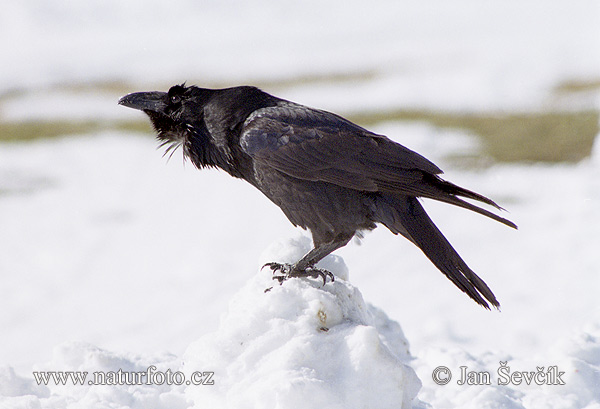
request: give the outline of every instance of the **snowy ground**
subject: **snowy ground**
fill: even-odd
[[[577,164],[498,164],[485,169],[456,169],[445,160],[448,154],[478,149],[475,139],[464,133],[438,129],[426,124],[388,122],[372,127],[430,158],[446,170],[447,179],[496,199],[520,227],[516,232],[475,214],[426,201],[428,211],[462,256],[492,288],[502,304],[502,312],[482,310],[444,278],[412,244],[380,228],[324,260],[339,279],[325,287],[298,280],[264,292],[272,284],[267,271],[258,272],[261,264],[275,258],[293,260],[309,244],[276,207],[249,186],[215,171],[199,172],[176,156],[166,164],[151,137],[129,133],[105,132],[24,143],[0,143],[0,408],[125,407],[183,408],[188,407],[383,407],[450,408],[600,408],[600,252],[600,143],[589,158]],[[92,82],[124,81],[141,87],[182,81],[234,83],[333,75],[328,81],[291,82],[279,88],[284,97],[337,112],[386,107],[413,107],[470,111],[599,108],[597,91],[567,101],[554,98],[553,87],[567,80],[593,78],[600,72],[599,6],[594,2],[427,2],[416,5],[380,0],[365,8],[361,2],[301,3],[176,2],[84,2],[77,4],[31,0],[8,2],[0,18],[0,44],[12,63],[0,65],[0,120],[9,121],[40,119],[119,119],[138,114],[118,106],[111,92],[83,93],[61,85]],[[214,385],[107,386],[95,385],[36,385],[31,371],[145,371],[154,364],[157,371],[214,372]],[[512,371],[545,373],[555,366],[567,385],[498,384],[501,361]],[[491,374],[491,385],[458,385],[462,367]],[[436,385],[431,374],[443,365],[454,374],[448,385]],[[353,74],[336,82],[338,74]]]

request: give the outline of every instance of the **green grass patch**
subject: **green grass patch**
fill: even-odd
[[[577,162],[589,156],[596,136],[600,131],[598,124],[600,119],[599,111],[507,114],[502,115],[445,113],[426,111],[399,111],[379,111],[371,113],[355,113],[347,116],[353,121],[366,127],[385,121],[414,121],[425,122],[441,128],[450,128],[463,130],[481,139],[483,150],[483,155],[496,162]],[[26,141],[71,135],[88,134],[108,130],[154,134],[148,120],[124,121],[70,121],[66,120],[19,122],[0,122],[0,141]]]
[[[38,121],[16,122],[0,122],[0,141],[28,141],[46,138],[50,138],[74,135],[88,134],[108,130],[118,130],[130,132],[135,132],[152,133],[152,127],[147,120],[127,121],[79,121],[57,120],[55,121]]]
[[[594,92],[600,90],[600,79],[589,79],[585,80],[571,80],[563,82],[558,85],[554,88],[554,92],[558,94],[568,94],[586,92]]]
[[[599,111],[507,114],[500,115],[443,113],[428,111],[396,111],[380,111],[369,113],[355,113],[347,116],[353,121],[366,127],[385,121],[414,121],[425,122],[441,128],[450,128],[463,130],[481,139],[483,150],[483,155],[496,162],[576,162],[589,156],[596,136],[600,131],[598,124],[600,119]],[[125,121],[70,121],[66,120],[21,122],[0,122],[0,141],[23,141],[79,134],[88,134],[108,130],[115,130],[153,134],[150,122],[144,119]]]
[[[600,131],[599,126],[600,114],[598,110],[516,113],[463,113],[420,110],[393,109],[389,110],[354,112],[345,116],[367,128],[377,123],[387,121],[416,121],[428,123],[440,128],[450,128],[462,130],[480,139],[483,150],[479,158],[469,158],[484,164],[490,161],[505,162],[576,162],[589,156],[595,138]],[[0,141],[25,141],[69,135],[89,134],[107,130],[115,130],[153,134],[152,127],[147,119],[139,118],[130,120],[70,120],[66,119],[14,122],[0,121]],[[361,72],[318,74],[254,83],[265,88],[283,88],[308,84],[358,82],[371,80],[378,75],[374,70]],[[117,81],[98,83],[79,83],[50,87],[47,91],[62,90],[76,93],[101,92],[115,94],[115,103],[119,96],[133,91],[169,88],[157,86],[140,87]],[[600,80],[566,81],[555,88],[557,94],[568,94],[600,91]],[[3,102],[26,95],[25,90],[12,90],[0,95],[0,108]],[[202,84],[211,87],[227,86],[232,84]]]
[[[480,138],[484,150],[483,154],[498,162],[576,162],[590,156],[594,140],[600,130],[598,125],[600,117],[598,111],[525,113],[505,114],[468,114],[411,110],[383,111],[351,114],[349,118],[361,125],[367,126],[384,121],[417,121],[430,123],[441,128],[451,128],[464,130]]]

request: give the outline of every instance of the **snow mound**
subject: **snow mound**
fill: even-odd
[[[319,266],[330,270],[336,277],[336,281],[323,286],[321,280],[303,279],[288,280],[281,285],[272,280],[271,271],[267,268],[261,270],[233,297],[217,331],[202,338],[191,345],[184,355],[184,371],[189,377],[193,371],[214,371],[214,386],[187,386],[186,395],[198,407],[275,408],[410,408],[420,388],[420,382],[415,373],[407,364],[411,360],[406,339],[397,323],[390,320],[384,313],[365,303],[360,292],[342,277],[347,277],[347,269],[341,258],[329,255]],[[294,262],[310,248],[308,239],[276,243],[260,257],[266,261]]]
[[[20,409],[41,408],[132,408],[176,409],[193,408],[379,408],[478,408],[528,409],[532,408],[597,409],[600,404],[600,310],[588,311],[589,322],[576,331],[556,340],[550,350],[526,356],[499,351],[474,354],[460,348],[429,345],[422,347],[415,358],[410,355],[407,341],[399,325],[388,318],[384,312],[364,302],[361,293],[347,281],[348,271],[341,257],[329,255],[319,266],[331,270],[337,279],[324,285],[318,279],[293,279],[280,284],[273,280],[270,269],[260,270],[233,296],[217,330],[192,343],[182,357],[167,353],[146,354],[111,352],[87,343],[74,341],[58,344],[48,362],[33,366],[33,376],[23,377],[8,366],[0,368],[0,408]],[[261,264],[267,261],[293,262],[310,248],[310,240],[302,238],[274,244],[261,257]],[[84,381],[39,382],[40,374],[57,373],[88,374]],[[460,383],[463,367],[476,374],[490,373],[488,382]],[[435,370],[442,367],[451,370],[452,378],[447,384],[435,383]],[[508,382],[503,382],[502,373],[522,374]],[[105,382],[97,382],[96,373],[106,377]]]
[[[594,319],[577,331],[556,341],[549,351],[542,351],[531,356],[517,356],[501,352],[490,352],[475,356],[459,348],[444,349],[428,347],[413,362],[413,366],[424,382],[418,398],[438,409],[459,407],[468,409],[485,408],[530,409],[536,408],[587,409],[600,409],[600,309]],[[453,375],[449,384],[440,385],[432,382],[432,370],[441,366],[448,367]],[[462,376],[461,367],[469,372],[490,374],[488,383],[472,378],[475,384],[470,384],[469,377]],[[528,381],[527,376],[536,375]]]
[[[148,373],[148,368],[152,367],[154,372],[176,371],[180,363],[174,355],[168,354],[142,357],[134,354],[114,353],[84,342],[69,341],[55,347],[51,361],[35,367],[33,379],[19,376],[9,367],[0,368],[0,408],[20,409],[39,408],[67,408],[71,409],[82,408],[129,408],[182,409],[189,406],[183,393],[183,386],[165,383],[161,384],[156,383],[148,385],[145,379],[137,380],[131,377],[127,378],[125,374],[135,374]],[[52,380],[38,384],[34,374],[46,374],[60,372],[64,377],[64,382]],[[95,378],[94,373],[106,374],[106,379]],[[85,373],[85,378],[75,379]]]
[[[34,367],[33,379],[19,376],[11,367],[0,368],[0,408],[130,408],[181,409],[190,407],[207,408],[397,408],[426,407],[416,397],[422,384],[408,363],[412,361],[406,339],[399,325],[376,308],[365,303],[360,292],[347,281],[348,271],[341,257],[329,256],[318,266],[329,269],[337,278],[323,286],[321,279],[291,279],[281,285],[273,280],[270,269],[263,269],[246,283],[231,300],[217,331],[203,337],[189,346],[182,359],[172,354],[159,354],[144,356],[132,353],[113,353],[84,342],[66,342],[55,347],[51,361]],[[295,261],[310,248],[310,240],[302,238],[274,244],[262,255],[261,260],[287,262]],[[39,374],[57,373],[68,377],[65,382],[53,380],[39,383]],[[86,377],[79,381],[74,379],[84,373]]]

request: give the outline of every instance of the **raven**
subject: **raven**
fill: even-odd
[[[499,303],[489,287],[467,265],[427,215],[418,198],[428,198],[462,207],[489,217],[516,229],[515,223],[462,199],[472,199],[502,210],[495,202],[484,196],[451,183],[440,178],[441,170],[426,158],[384,136],[373,133],[333,113],[311,108],[276,97],[251,86],[211,89],[183,85],[172,86],[167,92],[152,91],[131,93],[121,98],[118,104],[146,112],[168,154],[181,145],[184,155],[199,169],[207,167],[220,168],[234,177],[244,179],[259,190],[282,210],[292,224],[311,231],[314,248],[294,264],[267,263],[281,282],[290,277],[322,277],[325,284],[329,272],[315,267],[318,262],[333,251],[346,245],[359,231],[375,229],[377,223],[384,224],[393,234],[400,234],[418,246],[437,268],[461,290],[482,306],[489,309],[488,301],[498,309]]]

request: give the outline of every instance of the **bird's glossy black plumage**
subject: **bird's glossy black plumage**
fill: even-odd
[[[429,160],[382,135],[375,134],[335,114],[311,108],[275,97],[256,88],[247,86],[222,89],[206,89],[193,86],[176,85],[167,92],[146,92],[130,94],[120,99],[119,104],[144,111],[150,118],[161,141],[171,149],[181,146],[185,155],[199,168],[217,167],[252,184],[277,205],[294,225],[311,230],[315,248],[292,266],[269,263],[270,268],[282,270],[290,277],[325,274],[314,265],[331,252],[347,244],[358,231],[374,229],[379,222],[395,234],[401,234],[418,246],[441,272],[479,304],[489,309],[488,302],[497,307],[499,303],[490,289],[466,264],[430,219],[417,198],[429,198],[469,209],[516,228],[512,222],[462,199],[476,200],[500,209],[492,200],[439,178],[442,171]]]

